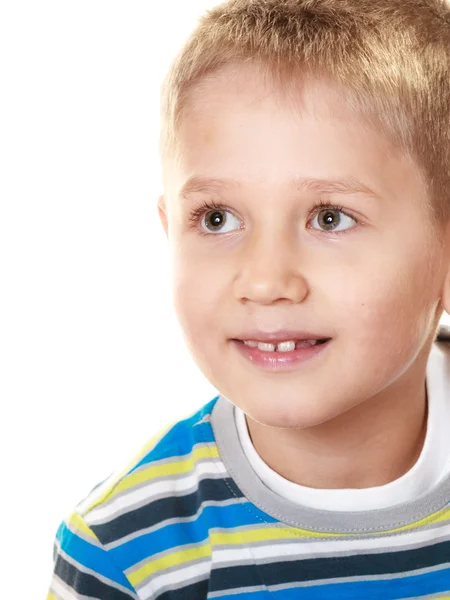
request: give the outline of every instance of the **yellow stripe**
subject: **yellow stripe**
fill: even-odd
[[[270,541],[301,537],[306,538],[321,538],[325,535],[320,532],[316,532],[295,528],[289,528],[267,527],[243,531],[239,531],[227,533],[210,533],[210,537],[212,545],[235,545],[241,543],[248,543],[266,541]],[[339,534],[324,534],[331,537],[339,537]]]
[[[301,538],[310,539],[327,537],[336,538],[346,537],[354,534],[323,532],[317,532],[295,527],[276,527],[269,526],[238,531],[228,532],[211,533],[210,537],[212,545],[232,545],[256,542],[280,540],[292,538]],[[449,519],[450,515],[450,509],[445,509],[438,518],[430,516],[415,523],[396,529],[390,531],[406,530],[416,528],[428,524],[432,521],[434,523],[445,521]],[[381,532],[374,532],[374,536],[386,533],[386,531]]]
[[[298,537],[299,529],[289,528],[278,528],[268,527],[232,533],[210,533],[208,544],[200,547],[176,551],[156,560],[152,559],[134,571],[127,572],[127,576],[134,587],[138,586],[147,578],[156,572],[175,566],[179,567],[186,563],[211,556],[211,546],[220,544],[225,545],[230,544],[248,543],[262,541],[268,541],[278,539]],[[304,531],[304,537],[323,537],[322,533]]]
[[[144,456],[150,452],[156,445],[167,433],[174,426],[181,421],[188,419],[198,412],[198,409],[197,409],[188,413],[183,417],[174,420],[160,430],[149,441],[129,463],[129,464],[116,475],[104,493],[89,505],[83,512],[83,516],[86,516],[92,509],[101,504],[112,495],[116,493],[115,488],[133,467],[140,462]],[[128,487],[127,485],[124,489]]]
[[[130,474],[120,481],[109,494],[109,499],[124,491],[150,480],[158,477],[165,476],[178,475],[183,473],[187,473],[194,470],[196,462],[202,459],[209,458],[219,458],[219,453],[218,448],[214,445],[194,448],[189,458],[185,459],[177,460],[159,465],[151,465],[144,469]]]
[[[73,512],[67,520],[68,527],[70,528],[72,532],[76,534],[77,530],[78,531],[91,538],[97,540],[95,535],[85,522],[82,516],[77,512]]]
[[[58,600],[58,598],[51,592],[49,592],[47,596],[46,600]]]
[[[155,559],[151,558],[148,563],[143,565],[136,570],[130,573],[127,572],[127,577],[134,588],[148,577],[156,572],[175,566],[179,566],[192,561],[211,556],[211,546],[209,542],[206,544],[196,548],[189,548],[188,550],[175,552],[159,559]]]
[[[214,545],[234,545],[240,543],[247,543],[264,541],[279,540],[291,538],[301,538],[310,539],[327,537],[336,538],[341,538],[355,535],[352,533],[345,533],[319,532],[293,527],[277,527],[270,526],[265,527],[232,532],[211,533],[210,537]],[[398,531],[415,529],[432,523],[444,522],[450,520],[450,509],[445,509],[439,517],[431,515],[421,520],[396,529],[380,531],[371,534],[375,536]]]
[[[132,460],[128,465],[117,474],[103,494],[90,504],[83,512],[83,516],[86,516],[92,509],[101,504],[108,498],[118,481],[126,475],[156,444],[167,432],[172,427],[173,422],[164,429],[153,437]]]
[[[450,522],[450,508],[446,508],[422,519],[401,527],[389,530],[382,532],[378,532],[372,535],[377,535],[380,533],[388,533],[402,531],[406,531],[410,529],[414,529],[423,526],[445,522]]]
[[[203,545],[199,547],[176,551],[165,556],[159,559],[150,558],[148,562],[134,571],[127,572],[127,576],[131,584],[135,587],[142,583],[147,578],[157,572],[176,566],[181,566],[192,561],[211,556],[211,547],[218,545],[237,545],[255,542],[279,540],[296,537],[298,537],[298,532],[301,532],[303,537],[310,538],[323,537],[324,535],[332,537],[338,537],[342,534],[326,534],[293,528],[278,528],[269,527],[231,533],[210,533],[208,544]],[[450,596],[444,596],[436,600],[450,600]]]

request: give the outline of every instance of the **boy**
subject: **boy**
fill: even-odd
[[[336,599],[441,598],[450,596],[450,344],[445,341],[446,327],[436,337],[443,311],[450,312],[450,6],[443,0],[232,0],[208,12],[174,62],[163,87],[161,149],[165,192],[157,207],[172,250],[175,308],[191,353],[207,378],[221,392],[194,414],[159,433],[124,472],[95,489],[57,531],[54,573],[48,598],[62,600],[79,598],[161,600],[216,598]]]

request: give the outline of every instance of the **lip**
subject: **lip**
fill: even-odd
[[[332,339],[327,334],[315,333],[305,331],[284,329],[276,332],[266,333],[256,330],[246,331],[231,339],[239,341],[247,340],[262,342],[278,343],[293,340],[313,340]]]
[[[249,363],[266,371],[291,371],[297,369],[304,363],[308,363],[314,359],[318,359],[331,345],[331,337],[325,343],[304,348],[300,348],[287,352],[268,352],[260,350],[258,347],[249,347],[240,340],[234,339],[230,342],[236,349]]]

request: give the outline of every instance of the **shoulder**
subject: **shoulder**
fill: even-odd
[[[138,497],[147,498],[152,495],[152,487],[157,486],[159,481],[186,468],[186,461],[192,462],[194,455],[198,456],[199,446],[209,443],[209,422],[213,407],[218,399],[218,395],[196,411],[181,419],[169,423],[155,434],[122,468],[117,470],[92,490],[77,506],[75,510],[90,526],[107,521],[121,513],[126,512],[138,501]]]
[[[54,573],[51,593],[65,598],[69,590],[75,590],[85,597],[127,600],[139,598],[135,586],[143,584],[154,573],[156,563],[152,558],[155,554],[171,551],[172,546],[178,546],[183,532],[173,532],[173,522],[184,522],[184,509],[179,500],[184,490],[191,495],[203,473],[205,460],[215,462],[217,458],[210,417],[218,396],[193,413],[180,420],[171,422],[150,439],[128,464],[93,489],[90,493],[59,526],[54,547]]]

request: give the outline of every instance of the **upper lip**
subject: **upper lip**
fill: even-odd
[[[297,340],[313,340],[330,339],[328,335],[296,330],[290,330],[284,329],[276,332],[266,333],[256,330],[244,332],[237,337],[233,338],[239,340],[252,340],[262,342],[266,342],[279,343],[284,341]]]

